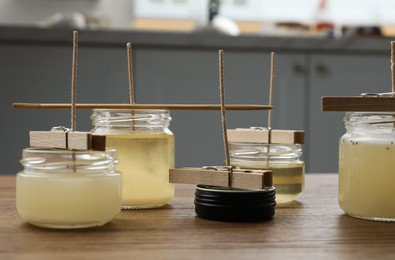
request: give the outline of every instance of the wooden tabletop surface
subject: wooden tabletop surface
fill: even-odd
[[[230,223],[205,220],[196,217],[194,210],[194,185],[177,185],[175,198],[169,206],[160,209],[123,211],[110,223],[102,227],[89,229],[64,231],[38,228],[25,223],[18,215],[15,208],[15,176],[0,176],[0,259],[73,259],[77,258],[90,259],[214,259],[356,259],[395,259],[395,223],[376,222],[356,219],[345,215],[337,203],[337,174],[307,174],[306,179],[306,190],[299,200],[286,206],[277,207],[274,219],[258,223]]]

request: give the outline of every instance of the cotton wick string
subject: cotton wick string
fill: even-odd
[[[219,50],[219,79],[220,95],[221,111],[221,115],[222,127],[224,144],[226,161],[225,160],[226,166],[230,166],[230,160],[228,143],[227,130],[226,119],[225,100],[224,79],[224,54],[223,50]]]
[[[271,52],[271,64],[270,79],[269,98],[269,105],[272,106],[272,110],[269,110],[268,113],[268,140],[267,151],[266,162],[267,166],[269,166],[270,160],[270,151],[271,145],[270,147],[271,142],[272,122],[273,99],[274,79],[275,74],[274,70],[275,60],[275,53],[273,52]]]
[[[269,99],[269,106],[272,106],[273,106],[273,90],[274,86],[275,74],[274,68],[275,64],[275,53],[273,52],[271,52],[271,69],[270,80]],[[269,110],[268,113],[268,129],[270,130],[272,127],[272,115],[273,107],[272,108],[272,110]],[[272,140],[269,140],[269,144],[271,141]]]
[[[76,131],[76,77],[77,71],[78,51],[78,31],[73,31],[73,45],[72,66],[72,76],[71,97],[71,105],[72,103],[71,110],[71,129],[72,131]]]
[[[129,90],[130,104],[135,104],[134,91],[133,79],[133,75],[132,52],[132,45],[129,41],[127,44],[127,48],[128,66],[129,86]]]

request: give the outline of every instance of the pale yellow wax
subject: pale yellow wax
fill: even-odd
[[[32,174],[18,173],[16,187],[16,204],[19,215],[30,223],[39,226],[57,228],[70,228],[96,226],[103,225],[111,220],[120,212],[121,206],[121,178],[120,174],[113,174],[101,175],[98,173],[91,175],[78,173],[52,173]]]
[[[174,185],[169,183],[169,169],[174,167],[174,137],[171,133],[148,134],[138,134],[133,133],[129,134],[111,134],[107,135],[106,146],[116,148],[119,161],[116,169],[122,173],[123,181],[123,187],[122,202],[123,208],[145,208],[162,206],[170,202],[174,195]]]
[[[276,203],[281,204],[288,203],[293,201],[297,199],[302,193],[304,189],[304,165],[303,161],[298,163],[290,163],[285,165],[283,164],[278,165],[274,164],[265,165],[261,163],[256,165],[248,165],[248,167],[241,167],[237,165],[233,165],[237,168],[272,170],[273,181],[273,185],[276,190]]]
[[[395,205],[394,201],[395,195],[395,140],[388,140],[365,138],[347,138],[341,137],[340,142],[339,169],[339,203],[341,208],[348,214],[356,217],[381,220],[395,220]]]

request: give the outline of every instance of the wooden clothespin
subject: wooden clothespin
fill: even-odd
[[[353,112],[395,112],[395,41],[391,41],[391,63],[392,85],[392,92],[382,93],[362,93],[361,96],[339,96],[335,97],[327,96],[322,97],[322,111]]]
[[[226,114],[224,92],[224,66],[223,51],[220,49],[219,54],[220,90],[221,112],[222,125],[226,162],[226,166],[207,166],[200,168],[193,168],[169,169],[170,183],[198,184],[245,189],[262,189],[272,186],[272,171],[268,170],[250,170],[248,169],[244,170],[234,169],[230,164],[228,141],[226,122]]]
[[[199,184],[215,186],[228,187],[243,189],[261,189],[272,186],[272,171],[268,170],[247,170],[233,169],[230,165],[229,167],[223,166],[207,166],[200,168],[192,168],[170,169],[170,183]]]
[[[106,146],[106,137],[102,135],[93,134],[88,132],[71,131],[64,127],[54,127],[49,131],[30,131],[29,135],[30,137],[30,147],[55,148],[63,149],[80,150],[93,150],[104,151]]]
[[[226,132],[228,132],[228,140],[233,143],[237,142],[244,143],[263,143],[286,144],[304,144],[304,131],[298,130],[274,130],[276,129],[269,130],[265,128],[253,127],[251,128],[242,128],[230,129]]]
[[[89,132],[76,132],[76,74],[78,51],[78,31],[73,31],[73,48],[72,79],[71,100],[72,98],[71,111],[71,130],[64,127],[55,127],[50,130],[52,131],[30,131],[29,135],[30,137],[30,147],[54,148],[76,150],[96,150],[105,151],[105,136],[101,135],[93,134]]]

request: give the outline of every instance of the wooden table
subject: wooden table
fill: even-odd
[[[374,222],[356,219],[345,215],[337,203],[337,174],[308,174],[306,178],[306,189],[302,197],[296,202],[276,209],[276,217],[272,220],[259,223],[230,223],[210,221],[196,217],[194,210],[194,185],[177,185],[176,196],[171,205],[160,209],[122,211],[118,217],[110,223],[102,227],[92,229],[63,231],[37,228],[25,223],[18,215],[15,208],[15,176],[0,176],[0,259],[68,259],[73,258],[96,259],[205,259],[315,259],[319,258],[332,259],[395,259],[395,223]]]

